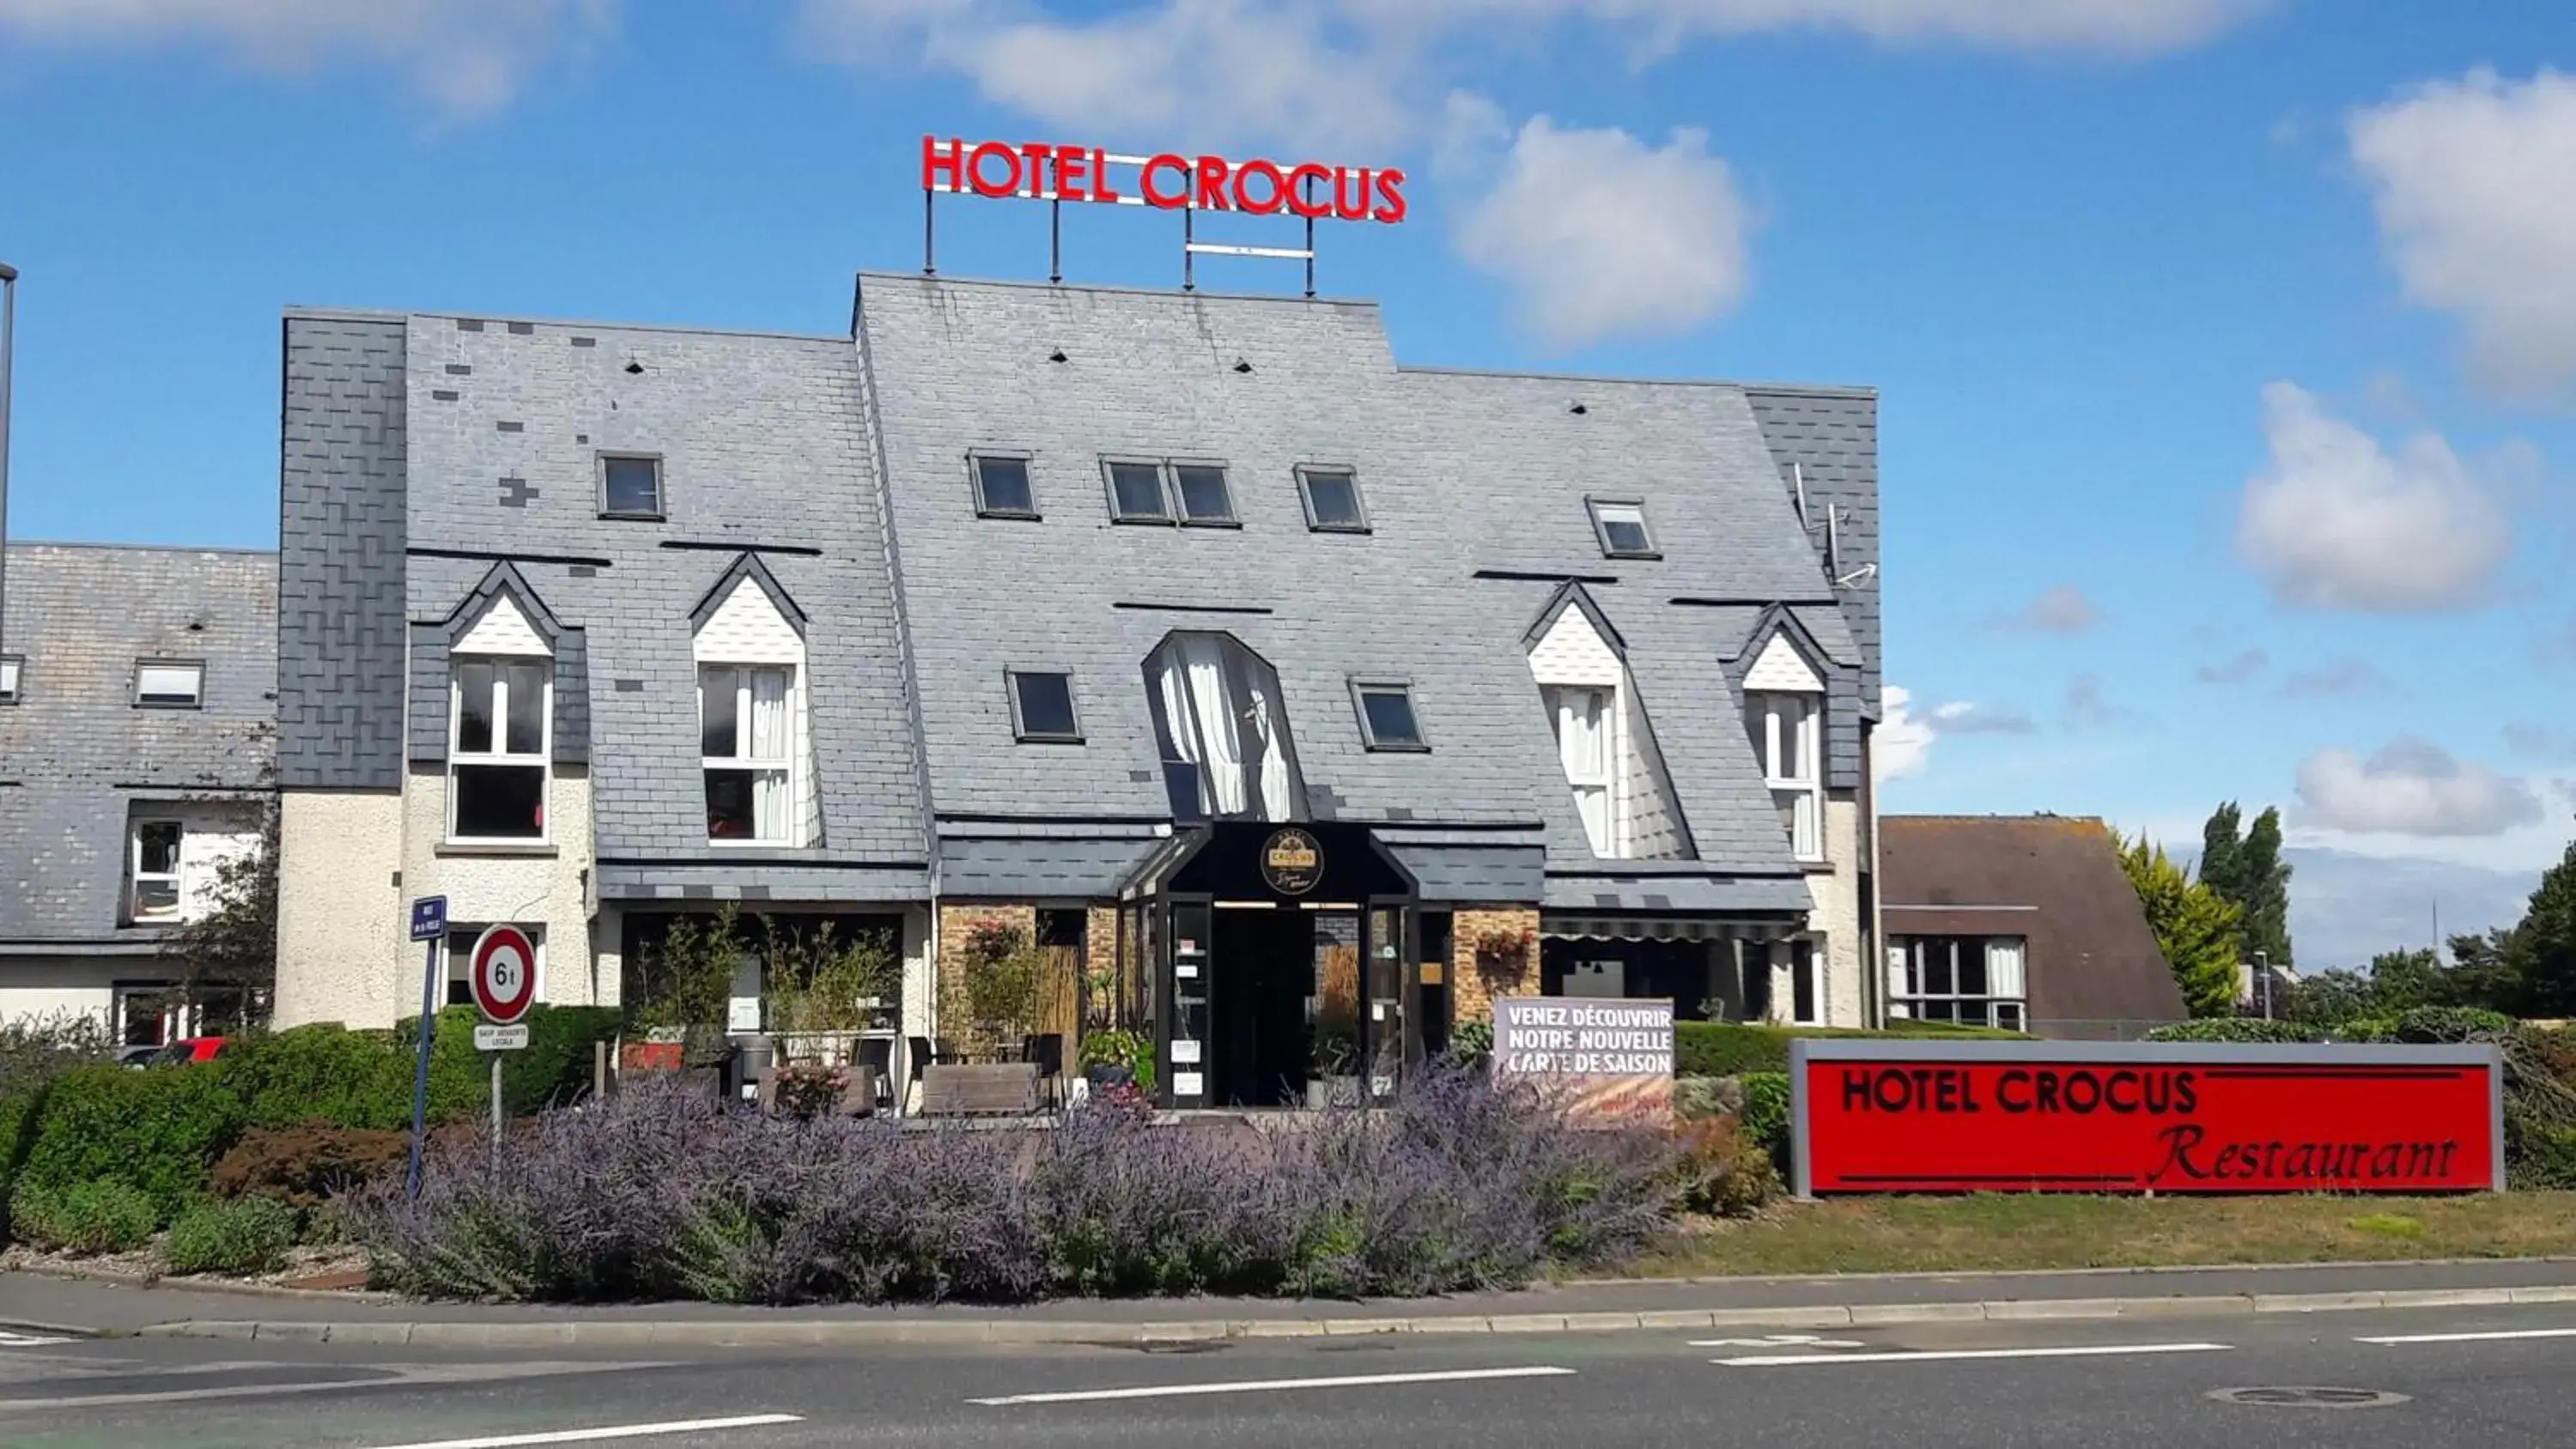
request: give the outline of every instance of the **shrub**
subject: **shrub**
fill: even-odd
[[[777,1069],[773,1077],[773,1100],[777,1111],[793,1117],[808,1118],[834,1111],[846,1092],[851,1079],[848,1067],[792,1063]]]
[[[138,1190],[152,1203],[158,1219],[165,1222],[198,1193],[210,1164],[231,1145],[241,1126],[242,1106],[221,1063],[137,1070],[89,1066],[64,1075],[47,1092],[20,1183],[56,1194],[87,1182],[115,1182]]]
[[[2326,1034],[2313,1024],[2257,1018],[2215,1017],[2169,1024],[2152,1029],[2144,1038],[2150,1042],[2262,1044],[2298,1044],[2323,1042]]]
[[[2023,1034],[1983,1027],[1926,1021],[1907,1021],[1885,1030],[1862,1030],[1707,1021],[1676,1021],[1676,1074],[1687,1076],[1739,1076],[1749,1072],[1787,1072],[1790,1061],[1790,1044],[1797,1039],[2016,1039]]]
[[[1754,1143],[1764,1150],[1784,1178],[1792,1174],[1792,1103],[1791,1078],[1785,1073],[1748,1073],[1741,1079],[1742,1105],[1737,1118],[1740,1127]]]
[[[46,1247],[84,1253],[128,1252],[147,1243],[160,1221],[160,1209],[149,1195],[122,1181],[103,1179],[56,1188],[22,1184],[11,1196],[12,1228],[21,1239]]]
[[[2516,1190],[2576,1190],[2576,1128],[2545,1126],[2513,1122],[2515,1114],[2509,1113],[2509,1147],[2509,1185]]]
[[[407,1130],[411,1119],[414,1058],[381,1033],[354,1033],[336,1024],[318,1024],[251,1038],[218,1061],[243,1105],[246,1126],[281,1129],[313,1123],[352,1130]]]
[[[536,1005],[522,1017],[530,1036],[529,1047],[503,1054],[503,1108],[506,1116],[523,1117],[550,1106],[568,1105],[590,1093],[594,1042],[615,1037],[621,1027],[618,1009]],[[485,1119],[489,1112],[490,1082],[487,1056],[474,1050],[472,1036],[480,1014],[472,1006],[450,1006],[437,1013],[427,1113],[433,1122]],[[400,1105],[397,1125],[408,1129],[420,1018],[413,1016],[399,1021],[394,1033],[395,1054],[400,1060]]]
[[[1673,1106],[1676,1117],[1685,1120],[1714,1116],[1736,1117],[1744,1106],[1741,1079],[1682,1076],[1675,1079]]]
[[[2332,1028],[2328,1039],[2337,1043],[2356,1044],[2373,1044],[2397,1041],[2398,1017],[2394,1015],[2369,1015],[2352,1018]]]
[[[1715,1216],[1746,1216],[1759,1209],[1780,1191],[1781,1181],[1770,1153],[1730,1117],[1710,1117],[1680,1123],[1675,1131],[1682,1150],[1683,1202],[1691,1210]]]
[[[2501,1041],[2512,1033],[2516,1024],[2513,1018],[2492,1010],[2458,1007],[2417,1007],[2402,1013],[2396,1021],[2395,1040],[2412,1044],[2447,1044]]]
[[[1451,1065],[1465,1069],[1483,1070],[1490,1063],[1495,1029],[1490,1018],[1459,1022],[1451,1030],[1445,1054]]]
[[[1685,1183],[1670,1136],[1651,1127],[1577,1127],[1530,1089],[1440,1070],[1420,1074],[1382,1108],[1336,1110],[1279,1132],[1155,1123],[1148,1113],[1093,1105],[1044,1135],[820,1117],[803,1122],[729,1110],[674,1083],[640,1082],[607,1101],[545,1114],[497,1165],[470,1143],[441,1144],[416,1204],[390,1182],[352,1196],[346,1218],[386,1286],[433,1296],[566,1299],[690,1296],[742,1302],[1021,1300],[1057,1293],[1197,1292],[1428,1293],[1522,1283],[1544,1263],[1593,1263],[1630,1252],[1666,1227]]]
[[[335,1197],[402,1169],[408,1164],[408,1131],[303,1126],[251,1129],[214,1165],[206,1189],[217,1199],[259,1198],[299,1209],[312,1209]]]
[[[295,1213],[273,1200],[253,1197],[229,1202],[206,1202],[193,1205],[179,1215],[166,1236],[165,1251],[170,1271],[181,1274],[210,1273],[245,1275],[273,1270],[282,1263],[297,1234]]]
[[[2514,1038],[2515,1044],[2534,1066],[2572,1089],[2576,1089],[2576,1027],[2549,1028],[2527,1025],[2518,1029]]]

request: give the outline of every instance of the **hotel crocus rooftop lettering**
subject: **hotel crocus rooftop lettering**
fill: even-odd
[[[1119,155],[1098,148],[1044,143],[975,142],[925,135],[922,144],[922,184],[926,192],[1145,206],[1165,210],[1189,210],[1399,224],[1408,216],[1402,169],[1235,159],[1209,154]]]

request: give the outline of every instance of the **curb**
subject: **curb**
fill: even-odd
[[[1853,1305],[1642,1312],[1099,1323],[999,1319],[901,1322],[826,1320],[748,1322],[593,1320],[530,1323],[183,1320],[144,1327],[145,1336],[287,1343],[494,1349],[594,1347],[630,1349],[658,1346],[782,1348],[786,1347],[1079,1345],[1108,1347],[1232,1339],[1605,1332],[1659,1330],[1870,1328],[1936,1323],[2061,1321],[2127,1318],[2205,1318],[2397,1309],[2484,1307],[2576,1303],[2576,1286]]]

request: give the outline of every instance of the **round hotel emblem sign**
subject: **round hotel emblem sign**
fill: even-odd
[[[1301,829],[1281,829],[1269,837],[1261,851],[1260,866],[1263,878],[1270,888],[1283,895],[1301,896],[1313,890],[1320,881],[1322,870],[1322,854],[1314,837]]]

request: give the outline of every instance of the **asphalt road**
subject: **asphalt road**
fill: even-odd
[[[62,1448],[136,1445],[501,1449],[556,1443],[778,1449],[828,1445],[1090,1446],[1138,1449],[1378,1444],[1465,1449],[1762,1445],[1769,1449],[2065,1449],[2346,1446],[2350,1449],[2560,1449],[2576,1440],[2576,1311],[2540,1307],[2476,1312],[2341,1312],[2299,1318],[1958,1325],[1710,1342],[1675,1333],[1234,1342],[1185,1352],[1111,1348],[843,1353],[728,1350],[638,1356],[459,1354],[177,1340],[0,1342],[0,1444]],[[2387,1401],[2229,1403],[2211,1395],[2248,1388],[2273,1401],[2316,1387],[2404,1397]]]

